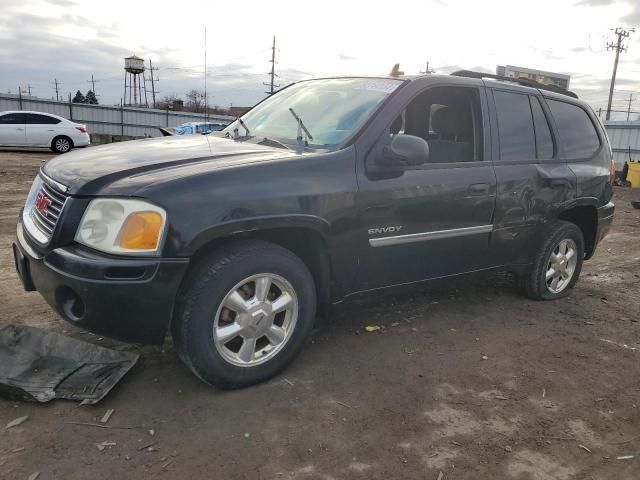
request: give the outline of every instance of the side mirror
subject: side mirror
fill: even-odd
[[[427,142],[422,138],[416,136],[404,135],[394,135],[391,140],[390,144],[383,147],[382,154],[379,159],[379,163],[385,166],[389,166],[404,167],[422,165],[428,161],[429,153],[429,147]]]

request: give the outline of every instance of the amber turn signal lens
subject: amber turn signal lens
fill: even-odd
[[[120,232],[119,246],[124,249],[141,250],[153,250],[157,248],[163,222],[162,216],[158,213],[154,212],[137,212],[128,216]]]

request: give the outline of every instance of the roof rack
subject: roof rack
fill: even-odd
[[[571,91],[555,85],[551,85],[543,84],[534,80],[523,78],[511,77],[467,70],[461,70],[451,73],[451,75],[455,76],[480,79],[487,78],[502,81],[510,82],[529,87],[550,91],[569,96],[574,98],[578,98],[577,94]]]

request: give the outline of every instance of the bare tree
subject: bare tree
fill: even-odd
[[[185,110],[196,112],[196,113],[204,111],[204,104],[205,96],[203,91],[193,89],[186,93],[187,102],[185,104]]]

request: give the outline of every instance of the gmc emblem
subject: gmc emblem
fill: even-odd
[[[37,195],[35,202],[35,206],[36,208],[42,216],[47,217],[48,215],[48,206],[52,203],[51,199],[50,199],[41,192],[40,191]]]

